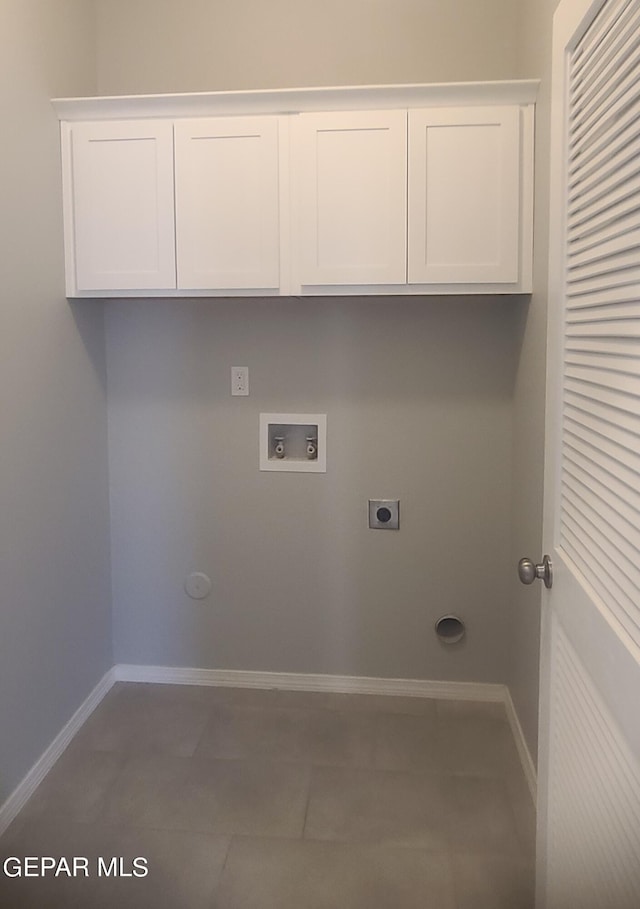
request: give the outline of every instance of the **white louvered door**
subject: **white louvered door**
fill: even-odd
[[[550,243],[547,452],[545,495],[545,548],[553,560],[554,588],[544,596],[541,677],[541,742],[539,768],[538,909],[638,909],[640,905],[640,0],[561,0],[554,21]]]

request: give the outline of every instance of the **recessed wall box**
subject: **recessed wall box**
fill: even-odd
[[[301,414],[261,413],[260,418],[260,470],[302,472],[326,472],[326,455],[327,419],[326,414]]]
[[[395,530],[399,529],[399,500],[369,500],[368,504],[369,522],[370,529],[380,529]]]

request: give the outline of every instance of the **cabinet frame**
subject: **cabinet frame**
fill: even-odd
[[[52,103],[61,122],[63,163],[63,198],[67,291],[68,297],[176,297],[255,296],[404,295],[522,294],[531,292],[532,276],[533,193],[533,139],[535,102],[539,84],[536,79],[506,82],[351,87],[203,93],[191,95],[160,95],[101,98],[55,99]],[[399,283],[301,285],[297,269],[300,251],[296,217],[296,158],[294,134],[297,115],[308,112],[386,110],[432,108],[482,107],[494,105],[517,105],[519,112],[520,144],[519,204],[521,217],[518,227],[519,273],[516,281]],[[175,287],[150,291],[142,289],[79,291],[75,283],[73,210],[68,196],[73,183],[68,134],[74,123],[85,121],[134,120],[162,119],[173,122],[187,118],[266,115],[279,117],[280,123],[279,168],[280,202],[280,288],[179,289]]]
[[[63,124],[61,133],[63,172],[63,211],[65,242],[66,293],[70,298],[87,294],[105,296],[106,292],[121,292],[122,296],[132,291],[140,295],[150,295],[176,291],[175,228],[173,186],[173,124],[165,120],[136,121],[128,120],[116,120],[107,122],[97,121]],[[130,142],[153,142],[156,171],[155,189],[156,199],[155,239],[157,251],[157,269],[123,272],[105,272],[98,270],[91,276],[89,249],[83,261],[78,254],[78,243],[90,244],[91,238],[84,235],[83,227],[84,212],[82,208],[78,183],[83,181],[82,166],[88,166],[82,155],[92,143],[114,143],[114,148]]]
[[[518,238],[520,219],[521,130],[519,108],[511,106],[503,106],[413,110],[409,112],[409,157],[408,210],[409,224],[408,279],[409,284],[432,283],[487,283],[514,284],[518,282],[520,252]],[[458,241],[465,215],[473,222],[472,208],[479,205],[486,209],[487,224],[473,223],[466,239],[468,250],[467,261],[451,261],[458,250],[440,249],[441,262],[436,260],[438,224],[432,226],[431,219],[438,218],[446,222],[451,209],[456,209],[455,227],[448,225],[441,233],[450,235],[455,228]],[[463,157],[463,167],[471,171],[477,167],[466,187],[452,186],[456,179],[470,175],[459,172],[441,175],[434,160],[438,138],[446,137],[447,168],[451,171],[455,156]],[[449,184],[440,199],[431,199],[441,191],[438,183]],[[483,142],[494,147],[482,149]]]
[[[186,291],[214,289],[225,290],[258,290],[279,292],[281,287],[280,249],[284,246],[280,228],[281,210],[288,207],[288,198],[283,196],[279,168],[280,127],[282,117],[251,117],[199,118],[174,121],[174,154],[177,288]],[[236,241],[242,242],[242,235],[252,233],[254,248],[248,247],[247,263],[233,261],[232,250],[221,246],[217,255],[199,257],[197,248],[201,243],[198,233],[198,223],[203,217],[198,179],[205,183],[208,174],[194,172],[194,152],[205,143],[221,143],[215,151],[223,150],[228,153],[221,166],[232,168],[241,157],[246,143],[252,143],[250,164],[242,173],[243,180],[254,181],[253,187],[237,184],[228,185],[228,193],[236,191],[236,198],[246,195],[248,199],[240,201],[245,209],[234,223],[228,204],[218,213],[212,211],[211,220],[215,230],[224,235],[224,223],[214,220],[217,214],[231,222]],[[225,185],[214,185],[213,195],[223,196]],[[221,182],[231,183],[227,172]],[[225,256],[232,261],[224,263]]]
[[[296,283],[307,286],[406,284],[407,186],[407,114],[405,109],[376,111],[330,112],[301,114],[294,123],[295,187],[294,217],[299,244],[296,257]],[[352,206],[347,205],[340,211],[341,202],[335,189],[331,199],[322,198],[322,183],[328,184],[326,169],[334,168],[338,188],[342,193],[359,180],[361,185],[353,191]],[[365,254],[367,261],[331,261],[332,233],[336,235],[347,253],[351,236],[360,237],[368,232],[362,243],[354,239],[354,256]],[[341,161],[330,161],[342,143],[342,154],[349,151],[349,141],[361,144],[360,152],[366,149],[365,160],[345,171],[338,170]],[[364,214],[353,207],[354,202],[371,204]],[[382,185],[384,196],[378,205],[375,195],[378,185]],[[380,247],[377,258],[369,248],[372,242]],[[340,223],[341,214],[347,222],[344,226]],[[378,158],[373,160],[373,151],[378,151]]]

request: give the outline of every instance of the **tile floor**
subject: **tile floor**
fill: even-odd
[[[120,683],[113,687],[0,841],[0,857],[88,858],[88,878],[80,865],[76,877],[57,876],[8,878],[0,869],[1,909],[108,909],[472,909],[533,909],[534,812],[502,705],[426,699]],[[119,858],[128,877],[98,876],[98,859]],[[132,877],[135,857],[146,858],[148,876]]]

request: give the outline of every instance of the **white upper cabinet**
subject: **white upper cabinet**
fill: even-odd
[[[230,117],[175,121],[175,138],[176,238],[179,289],[278,289],[280,285],[279,150],[279,117]]]
[[[297,209],[299,236],[298,260],[299,264],[298,278],[301,285],[361,285],[404,284],[406,280],[406,185],[407,162],[405,110],[315,113],[300,115],[296,124],[294,144],[297,172]]]
[[[65,184],[67,255],[67,292],[71,297],[86,291],[148,291],[172,289],[176,287],[173,184],[173,129],[171,121],[112,121],[71,124],[66,137],[70,147],[64,163],[71,169]]]
[[[113,98],[60,99],[54,102],[61,122],[67,295],[71,297],[140,296],[221,296],[526,293],[531,291],[533,215],[533,126],[537,82],[519,82],[305,89]]]
[[[520,227],[520,112],[516,106],[414,110],[409,111],[409,182],[408,186],[409,228],[408,279],[411,284],[452,284],[495,283],[516,284],[519,277]]]

